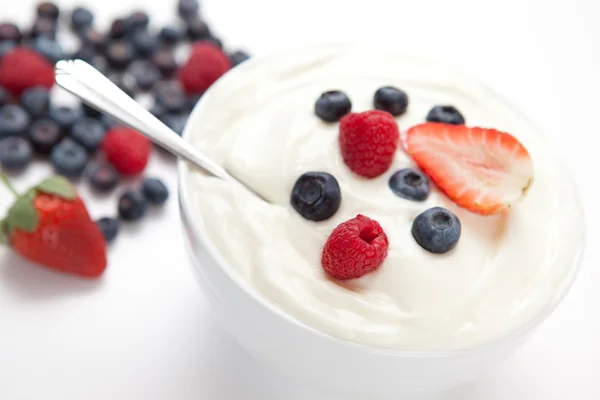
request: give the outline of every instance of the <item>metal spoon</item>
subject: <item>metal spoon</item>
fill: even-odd
[[[92,66],[81,60],[61,60],[55,66],[55,80],[58,85],[73,94],[92,107],[108,115],[118,121],[138,131],[163,148],[173,154],[184,159],[205,172],[226,181],[234,181],[244,186],[254,194],[267,202],[264,197],[196,149],[135,101]]]

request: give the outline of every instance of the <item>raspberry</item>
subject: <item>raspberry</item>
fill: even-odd
[[[187,94],[200,94],[204,92],[220,77],[231,68],[231,61],[223,51],[213,44],[207,41],[198,42],[193,45],[189,59],[179,70],[179,79]]]
[[[116,126],[108,131],[102,143],[102,149],[108,162],[113,165],[118,172],[124,176],[131,176],[140,174],[146,167],[152,149],[151,142],[144,136],[138,132],[130,128],[121,126]]]
[[[374,178],[386,172],[392,164],[399,140],[399,131],[398,126],[391,114],[383,111],[375,110],[365,112],[348,114],[340,120],[339,141],[342,156],[345,163],[354,173],[367,178]]]
[[[342,223],[335,228],[328,238],[323,249],[321,263],[324,269],[335,278],[343,280],[357,278],[378,268],[387,256],[388,238],[378,222],[360,214],[354,218]]]
[[[7,54],[3,56],[0,62],[0,86],[3,86],[15,96],[20,96],[22,92],[29,88],[37,86],[42,86],[50,89],[54,83],[54,75],[53,66],[35,52],[25,47],[18,47]]]

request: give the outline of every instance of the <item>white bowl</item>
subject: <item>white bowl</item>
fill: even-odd
[[[228,265],[211,241],[201,222],[203,217],[189,199],[189,166],[184,162],[179,162],[179,197],[187,247],[193,262],[198,280],[207,299],[224,328],[246,349],[278,370],[309,385],[346,397],[369,398],[384,398],[404,395],[427,394],[443,391],[475,379],[514,353],[531,335],[535,329],[557,306],[571,287],[578,270],[578,262],[572,269],[555,300],[539,315],[521,328],[490,344],[463,350],[441,351],[404,351],[369,347],[343,341],[326,335],[299,322],[265,300],[232,266]],[[183,135],[189,141],[202,109],[209,106],[210,96],[206,94],[192,112]],[[244,74],[245,65],[241,64],[219,80],[227,80],[232,74]],[[248,60],[246,65],[261,62],[260,58]],[[486,88],[490,96],[500,98],[498,94]]]

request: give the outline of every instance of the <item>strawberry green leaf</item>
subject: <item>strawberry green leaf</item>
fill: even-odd
[[[74,200],[77,195],[73,187],[67,179],[61,176],[53,176],[46,179],[35,188],[43,193],[56,195],[65,199],[70,200]]]
[[[7,242],[6,237],[8,229],[8,224],[6,220],[1,220],[0,223],[0,244],[3,244]]]
[[[35,195],[35,191],[30,191],[17,199],[8,212],[8,215],[5,221],[5,225],[8,225],[11,229],[18,228],[32,233],[37,228],[39,217],[38,213],[34,206],[33,202]]]

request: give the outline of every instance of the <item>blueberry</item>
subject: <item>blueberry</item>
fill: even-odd
[[[114,84],[131,97],[134,97],[136,93],[136,89],[135,78],[124,74],[114,74],[109,78]]]
[[[104,238],[106,243],[110,243],[114,241],[118,234],[120,229],[119,221],[113,218],[104,217],[96,221],[96,223]]]
[[[196,94],[192,95],[189,95],[186,100],[186,106],[185,111],[190,112],[193,110],[196,105],[200,100],[203,94]]]
[[[99,71],[101,73],[104,75],[107,75],[109,71],[109,65],[107,60],[104,56],[100,55],[93,57],[89,62],[89,64]]]
[[[222,50],[223,48],[223,44],[222,40],[211,34],[208,38],[204,39],[212,43],[217,47]]]
[[[22,35],[20,30],[16,24],[10,23],[0,23],[0,41],[9,41],[14,43],[18,43],[22,40]]]
[[[339,121],[342,117],[350,112],[352,105],[348,96],[342,92],[337,90],[333,90],[322,93],[315,104],[315,114],[325,121],[330,122]]]
[[[374,109],[380,110],[388,112],[394,116],[398,116],[404,114],[408,106],[408,95],[403,91],[394,87],[388,86],[379,88],[375,93],[374,98]]]
[[[57,173],[69,178],[79,178],[83,173],[88,162],[88,155],[85,149],[80,145],[71,139],[67,138],[64,139],[52,149],[50,156],[50,160]]]
[[[33,119],[41,118],[47,116],[49,110],[50,98],[48,89],[41,86],[37,86],[25,90],[21,95],[21,104]]]
[[[105,54],[108,61],[110,65],[114,68],[118,70],[123,70],[132,62],[135,57],[135,49],[132,43],[124,40],[110,42],[107,46],[105,50]]]
[[[144,30],[148,28],[149,22],[149,16],[145,12],[139,11],[134,12],[128,17],[129,27],[132,30]]]
[[[161,42],[165,45],[169,46],[173,46],[177,44],[177,42],[183,37],[181,30],[175,27],[163,27],[159,33],[159,38]]]
[[[8,137],[0,140],[0,165],[6,169],[11,170],[19,170],[25,168],[31,161],[33,152],[31,145],[28,140],[22,137]]]
[[[93,153],[97,151],[103,140],[106,132],[106,128],[99,120],[87,117],[83,117],[76,121],[71,130],[71,138],[85,148],[88,152]]]
[[[111,39],[121,39],[125,37],[130,32],[131,28],[129,19],[125,18],[118,18],[113,21],[111,25],[109,30],[108,35]]]
[[[85,44],[84,44],[73,54],[72,58],[75,59],[80,59],[86,62],[91,63],[92,61],[95,57],[99,57],[99,52],[92,46]]]
[[[100,120],[108,130],[115,126],[119,125],[119,122],[114,119],[108,115],[102,114],[100,118]]]
[[[169,197],[169,193],[168,189],[164,183],[160,180],[156,178],[148,178],[143,181],[141,188],[143,194],[148,203],[157,205],[161,205],[165,203]]]
[[[141,219],[146,214],[147,208],[147,202],[144,196],[140,191],[129,190],[124,193],[121,196],[118,203],[118,212],[121,218],[126,221],[136,221]]]
[[[0,41],[0,58],[1,58],[5,55],[13,50],[16,46],[15,42],[6,40],[2,41]]]
[[[187,19],[198,14],[199,8],[199,4],[197,0],[179,0],[177,6],[178,15],[183,18]]]
[[[57,24],[55,20],[50,19],[46,18],[38,18],[34,23],[31,29],[30,36],[33,38],[44,37],[48,38],[52,40],[56,39],[57,28]]]
[[[234,52],[229,56],[232,66],[236,66],[249,59],[251,57],[245,52],[241,51],[237,51],[235,52]]]
[[[17,105],[10,104],[0,108],[0,138],[8,136],[16,136],[24,134],[29,126],[31,121],[30,117],[24,109]]]
[[[161,75],[157,67],[150,63],[145,61],[145,63],[136,65],[133,70],[133,74],[138,88],[142,90],[148,90],[152,88],[160,79]]]
[[[162,105],[167,111],[172,112],[181,112],[185,108],[186,104],[186,98],[185,94],[183,90],[179,84],[175,82],[164,82],[157,86],[155,92],[156,102]]]
[[[113,190],[118,185],[119,181],[119,175],[115,168],[110,164],[105,162],[101,162],[94,165],[90,173],[89,178],[90,184],[93,189],[100,192],[107,192]]]
[[[40,154],[49,154],[52,149],[62,138],[61,128],[53,121],[48,119],[40,119],[32,124],[29,130],[28,137],[35,151]]]
[[[84,115],[90,118],[99,118],[104,114],[91,106],[87,105],[86,103],[82,103],[82,108]]]
[[[57,20],[59,16],[60,12],[58,7],[54,3],[50,2],[43,2],[38,4],[37,9],[37,15],[41,18],[45,18],[53,20]]]
[[[98,51],[103,49],[106,43],[106,39],[103,34],[91,27],[80,32],[80,38],[82,42],[82,46],[86,47],[86,46]]]
[[[152,57],[152,61],[159,70],[163,78],[169,78],[173,76],[178,69],[178,65],[175,58],[173,51],[169,49],[159,49],[154,53]]]
[[[75,122],[80,119],[83,115],[83,110],[79,107],[74,108],[63,106],[51,106],[48,114],[50,119],[57,123],[63,133],[68,133],[71,129]]]
[[[459,219],[452,212],[440,207],[433,207],[418,215],[413,222],[412,229],[412,234],[414,238],[420,246],[431,253],[440,254],[448,252],[456,246],[461,234],[461,225]]]
[[[85,8],[81,7],[76,7],[73,11],[71,15],[71,25],[74,31],[79,31],[92,25],[94,20],[94,17],[91,11]]]
[[[167,112],[165,108],[160,104],[155,102],[151,109],[149,110],[152,115],[159,119]]]
[[[33,42],[33,49],[38,53],[48,60],[50,63],[54,64],[60,60],[65,58],[62,48],[58,42],[48,37],[45,36],[41,36],[36,38]]]
[[[409,200],[422,201],[426,200],[430,192],[429,181],[427,177],[422,173],[416,170],[405,168],[407,169],[402,169],[394,173],[389,180],[389,186],[394,193],[398,196]]]
[[[210,37],[210,30],[208,26],[204,21],[197,17],[187,20],[186,27],[186,33],[188,38],[192,41],[204,40]]]
[[[176,133],[181,136],[183,132],[187,119],[184,115],[172,113],[167,112],[167,113],[162,114],[159,118],[163,123]]]
[[[339,185],[336,179],[331,174],[324,172],[307,172],[300,176],[296,182],[292,190],[291,203],[292,207],[302,216],[306,219],[314,221],[320,221],[328,219],[336,213],[340,206],[341,202],[341,193]]]
[[[145,30],[138,30],[133,34],[132,38],[132,42],[136,52],[136,55],[143,58],[148,58],[157,50],[159,46],[159,42],[157,37]]]
[[[0,108],[4,106],[9,103],[10,97],[9,93],[4,87],[0,86]]]
[[[430,122],[435,122],[446,123],[450,124],[461,125],[465,124],[465,120],[461,113],[454,107],[449,105],[440,105],[432,108],[426,116],[426,120]]]

